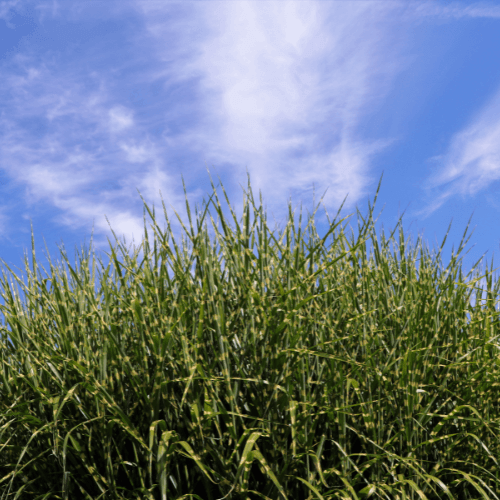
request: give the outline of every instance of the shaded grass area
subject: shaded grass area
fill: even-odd
[[[394,237],[377,239],[372,213],[358,225],[359,239],[348,241],[340,222],[330,221],[328,232],[320,239],[311,215],[305,231],[295,227],[291,205],[288,224],[279,235],[269,230],[261,199],[257,208],[249,183],[240,223],[231,209],[235,227],[225,220],[215,185],[210,199],[194,221],[186,198],[189,222],[181,246],[175,242],[164,206],[167,229],[162,232],[147,204],[155,239],[150,243],[145,222],[144,258],[139,264],[137,251],[131,258],[122,244],[111,249],[109,266],[100,263],[98,289],[95,293],[96,261],[85,254],[73,268],[62,251],[66,266],[54,267],[43,276],[33,251],[32,268],[26,258],[27,285],[7,267],[11,280],[3,270],[3,323],[0,341],[0,499],[258,499],[373,498],[396,499],[497,499],[500,489],[499,392],[499,323],[491,270],[486,269],[486,298],[471,306],[470,299],[479,275],[465,283],[458,258],[468,229],[445,271],[440,264],[441,249],[433,259],[422,245],[409,246],[400,227],[398,245]],[[26,300],[22,304],[13,282],[24,289]],[[366,242],[371,239],[373,252],[367,255]],[[209,237],[208,217],[215,232]],[[215,207],[216,221],[208,210]]]

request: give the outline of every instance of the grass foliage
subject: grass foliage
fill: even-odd
[[[10,280],[3,270],[0,390],[0,500],[15,499],[326,499],[499,499],[500,485],[499,324],[491,273],[486,270],[487,296],[471,307],[470,298],[479,277],[465,283],[457,258],[468,229],[445,271],[439,261],[444,242],[434,260],[421,245],[417,277],[418,248],[407,247],[401,226],[397,253],[394,233],[377,241],[372,213],[360,224],[358,241],[334,230],[344,221],[330,222],[328,233],[321,239],[314,227],[315,210],[304,230],[295,227],[291,205],[287,226],[278,234],[269,230],[262,203],[256,207],[249,183],[240,224],[232,210],[234,229],[224,218],[216,189],[194,222],[186,199],[189,222],[180,248],[174,239],[164,206],[167,228],[162,232],[146,202],[155,238],[151,245],[146,230],[143,244],[144,260],[129,255],[122,244],[111,248],[109,266],[100,265],[97,294],[95,289],[96,261],[84,253],[74,268],[62,250],[67,267],[51,265],[43,277],[33,249],[32,270],[26,256],[27,284],[10,270]],[[25,301],[20,301],[18,284],[24,289]],[[366,242],[371,238],[372,252],[367,256]],[[210,238],[208,216],[215,231]],[[216,221],[209,207],[216,207]]]

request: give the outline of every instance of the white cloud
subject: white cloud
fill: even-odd
[[[291,190],[300,195],[311,188],[313,182],[331,185],[329,203],[340,204],[348,190],[350,206],[366,194],[371,181],[368,173],[371,157],[389,144],[390,140],[363,140],[357,133],[364,116],[386,96],[395,77],[406,62],[393,42],[394,30],[398,31],[396,15],[401,4],[364,2],[359,3],[271,1],[263,2],[246,1],[174,4],[177,23],[171,23],[174,8],[158,2],[141,2],[148,28],[156,38],[168,71],[164,79],[192,78],[199,82],[200,101],[195,104],[203,118],[179,138],[179,144],[196,143],[211,165],[227,164],[226,173],[244,182],[246,166],[251,174],[253,187],[272,193],[265,198],[276,199],[276,209]],[[173,37],[179,46],[168,44]],[[183,51],[189,45],[189,54]]]
[[[413,6],[412,13],[423,16],[433,16],[445,18],[459,19],[464,18],[500,18],[500,6],[495,3],[487,2],[478,2],[466,5],[460,2],[455,2],[444,5],[437,2],[416,2],[416,5]]]
[[[144,145],[136,146],[135,144],[127,143],[121,143],[120,147],[126,154],[126,158],[128,162],[137,163],[143,163],[147,161],[152,158],[153,154],[149,151],[148,151]]]
[[[20,6],[20,0],[2,0],[0,3],[0,19],[4,20],[9,28],[14,28],[14,25],[10,21],[13,11],[16,6]]]
[[[113,104],[114,99],[107,90],[102,78],[90,79],[75,67],[66,72],[42,59],[38,64],[28,55],[19,55],[11,64],[10,72],[6,73],[4,84],[10,94],[9,108],[12,112],[0,114],[2,169],[17,183],[25,186],[27,209],[35,203],[47,203],[61,211],[58,222],[74,229],[87,227],[94,218],[97,230],[96,249],[101,245],[107,248],[105,235],[110,233],[105,214],[119,237],[125,236],[128,241],[140,241],[143,231],[141,203],[136,188],[141,187],[148,196],[147,180],[169,193],[168,182],[172,182],[166,174],[161,177],[161,184],[149,172],[157,172],[157,164],[162,163],[161,154],[148,139],[136,139],[141,133],[141,129],[133,120],[132,113],[126,106]],[[138,173],[135,165],[148,162]],[[171,198],[177,204],[184,200]],[[133,207],[139,208],[134,216]]]
[[[489,100],[466,128],[456,133],[452,139],[446,153],[429,159],[435,165],[436,173],[430,177],[425,187],[431,193],[435,193],[437,189],[443,192],[438,196],[431,195],[434,199],[430,205],[416,214],[427,217],[441,206],[452,196],[473,196],[488,187],[500,178],[500,90]]]
[[[120,132],[124,130],[129,129],[134,123],[131,111],[126,109],[122,106],[115,106],[108,112],[109,116],[109,125],[112,132]]]

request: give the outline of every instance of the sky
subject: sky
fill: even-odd
[[[31,224],[35,236],[37,261],[46,266],[45,243],[54,262],[61,259],[58,247],[63,243],[72,264],[76,261],[75,248],[88,247],[93,229],[93,246],[103,263],[115,236],[138,247],[144,235],[142,194],[163,227],[162,198],[175,231],[181,231],[174,210],[187,222],[183,178],[191,206],[201,206],[211,193],[209,172],[217,185],[220,179],[239,218],[248,173],[256,201],[261,191],[271,226],[287,222],[289,201],[299,214],[301,202],[305,220],[324,193],[315,223],[321,237],[327,230],[325,207],[332,220],[345,199],[341,214],[357,236],[357,209],[365,216],[383,176],[374,214],[379,241],[382,227],[387,238],[402,214],[404,234],[415,243],[420,236],[430,252],[438,250],[452,222],[442,254],[443,267],[449,264],[453,247],[455,254],[472,215],[467,235],[473,235],[460,255],[465,276],[480,259],[489,266],[499,247],[500,105],[500,5],[496,2],[316,0],[98,0],[88,1],[0,0],[0,258],[21,276],[25,252],[31,252]]]

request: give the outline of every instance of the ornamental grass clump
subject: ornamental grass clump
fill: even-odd
[[[33,249],[32,270],[26,256],[27,285],[10,270],[11,282],[3,270],[0,390],[0,499],[194,499],[203,500],[228,499],[498,499],[500,490],[499,322],[491,274],[486,267],[486,299],[479,293],[474,307],[470,299],[479,275],[465,283],[458,260],[463,244],[444,271],[439,260],[444,243],[434,260],[421,246],[418,274],[416,264],[419,248],[408,247],[400,226],[398,252],[394,238],[376,240],[371,206],[356,242],[337,229],[343,220],[330,222],[328,231],[321,239],[314,227],[314,211],[304,231],[295,227],[291,205],[288,224],[279,235],[269,230],[262,204],[257,208],[249,185],[240,224],[231,209],[234,227],[224,218],[216,189],[194,224],[186,198],[189,228],[179,219],[186,236],[180,249],[173,236],[164,206],[167,228],[162,232],[147,204],[155,239],[151,244],[145,227],[142,262],[136,250],[131,257],[122,244],[112,248],[107,268],[100,261],[99,284],[95,283],[96,262],[83,252],[79,266],[72,267],[61,249],[65,264],[42,274]],[[22,302],[14,281],[25,291]],[[372,252],[367,256],[367,240],[372,239]],[[208,215],[215,231],[209,237]],[[215,206],[217,224],[208,209]]]

